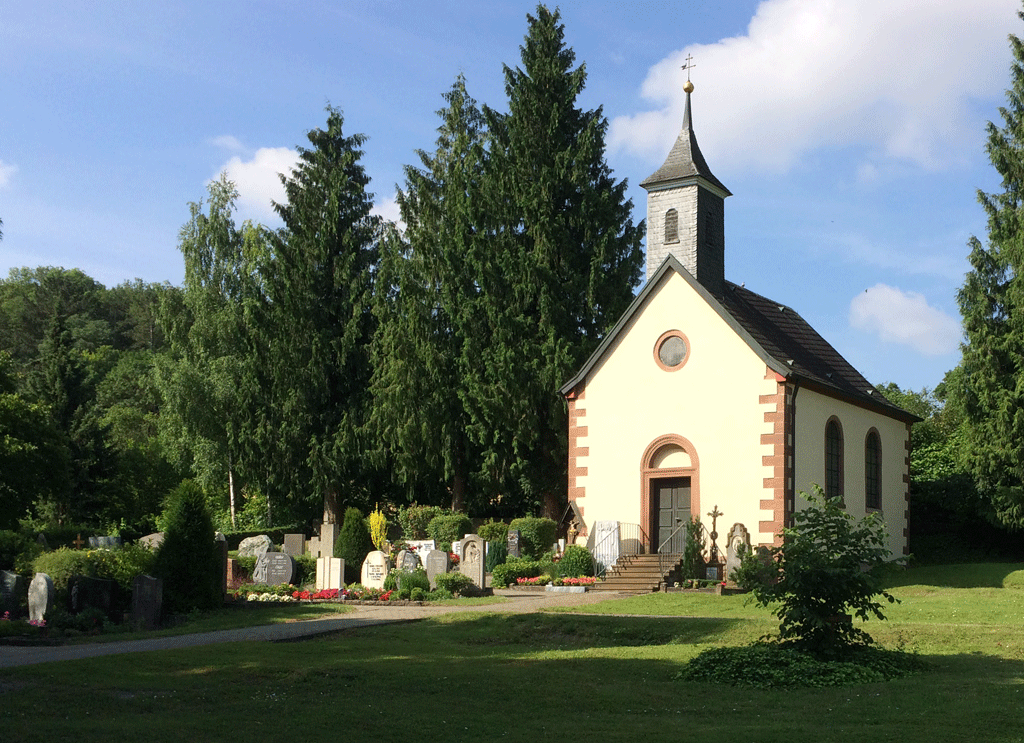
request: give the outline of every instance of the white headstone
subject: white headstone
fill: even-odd
[[[724,578],[731,580],[732,572],[740,566],[742,554],[750,552],[750,541],[749,534],[746,528],[743,524],[735,523],[730,531],[727,540],[727,554],[725,572]]]
[[[387,557],[382,551],[373,551],[368,554],[364,561],[361,571],[361,582],[364,587],[383,589],[385,579],[389,571],[389,565]]]
[[[594,544],[592,551],[595,561],[600,568],[608,569],[615,564],[621,554],[619,521],[595,521],[593,529]]]
[[[335,589],[341,590],[344,586],[344,560],[340,558],[328,557],[317,558],[316,590]]]
[[[459,571],[470,578],[474,584],[480,588],[485,588],[485,541],[476,534],[468,534],[460,542],[461,557]]]
[[[53,606],[55,598],[55,591],[53,582],[50,576],[44,573],[35,573],[29,587],[28,597],[30,621],[43,621],[50,610]]]
[[[428,551],[436,549],[436,545],[435,540],[431,539],[429,540],[405,540],[408,547],[415,550],[421,557]]]

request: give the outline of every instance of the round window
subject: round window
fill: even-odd
[[[688,341],[682,333],[676,330],[672,330],[665,333],[660,337],[655,345],[655,360],[662,369],[669,371],[673,371],[682,367],[687,360],[689,349]]]

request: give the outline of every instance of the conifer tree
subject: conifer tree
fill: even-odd
[[[991,496],[995,516],[1006,525],[1024,528],[1024,276],[1024,92],[1024,44],[1018,36],[1009,36],[1014,60],[1011,70],[1011,87],[1007,92],[1007,106],[999,108],[1004,126],[988,125],[987,151],[991,162],[1002,178],[1002,192],[991,194],[979,192],[978,197],[988,216],[988,245],[973,237],[969,244],[971,269],[958,296],[966,338],[956,402],[963,408],[968,436],[966,454],[977,481]]]
[[[469,368],[472,430],[489,454],[485,466],[499,474],[527,505],[542,502],[545,514],[558,519],[566,501],[566,407],[557,390],[586,359],[631,301],[641,268],[643,227],[632,222],[630,201],[625,197],[626,181],[616,181],[606,163],[604,142],[608,123],[600,109],[585,111],[576,106],[586,80],[585,66],[574,67],[575,53],[565,45],[560,15],[541,5],[529,19],[529,30],[521,50],[522,67],[505,67],[508,114],[484,108],[485,119],[492,138],[484,188],[494,242],[475,269],[486,332],[473,334],[467,355],[476,362]]]
[[[464,356],[466,337],[476,330],[477,318],[474,308],[478,291],[472,271],[474,257],[479,259],[485,249],[478,195],[482,177],[484,142],[482,117],[461,76],[444,96],[448,106],[437,113],[442,120],[435,153],[417,151],[422,167],[406,166],[406,187],[397,194],[405,231],[403,237],[394,232],[384,246],[375,312],[380,322],[374,341],[374,418],[377,431],[393,453],[399,479],[409,486],[416,501],[439,503],[448,499],[453,510],[464,510],[469,482],[479,463],[469,437],[464,369],[471,361]],[[445,492],[430,491],[441,483]]]

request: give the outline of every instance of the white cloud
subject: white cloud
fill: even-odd
[[[978,128],[968,113],[974,99],[1002,95],[1010,62],[1007,32],[1018,28],[1019,0],[971,0],[969,11],[961,0],[766,0],[760,4],[745,35],[677,50],[650,69],[640,92],[657,105],[656,109],[612,120],[608,144],[658,162],[679,131],[684,103],[682,63],[688,54],[694,55],[694,127],[705,153],[714,153],[713,162],[721,168],[754,166],[773,171],[786,171],[816,148],[862,147],[865,159],[889,158],[935,169],[965,157],[960,137]],[[860,178],[872,176],[874,166],[861,168]]]
[[[850,323],[852,327],[877,334],[882,341],[910,346],[922,354],[936,356],[951,353],[957,349],[961,335],[961,326],[958,320],[933,307],[929,306],[924,296],[916,292],[904,292],[897,288],[879,283],[853,298],[850,304]]]
[[[17,170],[16,166],[6,163],[2,160],[0,160],[0,188],[6,188],[11,182],[12,178]]]
[[[236,137],[229,135],[221,135],[210,140],[210,143],[215,146],[233,152],[244,152],[246,149],[244,145]]]
[[[400,229],[404,229],[404,224],[401,219],[400,210],[397,201],[394,197],[385,198],[374,204],[372,213],[378,215],[388,221],[395,223]]]
[[[279,174],[289,175],[299,158],[295,150],[283,148],[259,148],[249,161],[237,155],[220,168],[220,172],[225,172],[230,180],[234,182],[239,193],[237,204],[239,215],[242,219],[251,219],[262,222],[274,221],[278,218],[272,207],[272,202],[284,203],[286,199],[284,188],[280,180]]]

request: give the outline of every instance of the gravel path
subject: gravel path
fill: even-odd
[[[509,597],[510,601],[486,605],[466,606],[415,606],[359,605],[350,613],[318,619],[168,637],[63,646],[0,646],[0,668],[80,659],[114,654],[194,647],[225,642],[254,641],[288,641],[377,624],[418,620],[442,614],[486,611],[500,613],[531,613],[554,607],[587,605],[627,596],[623,594],[604,592],[571,593],[551,592],[521,592],[496,590],[494,594]]]

